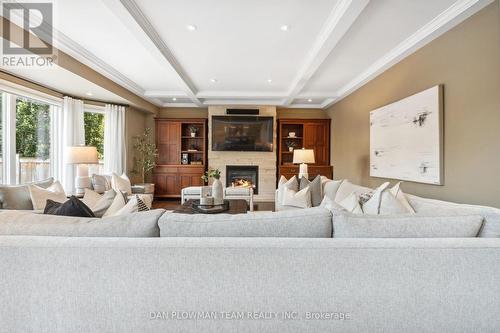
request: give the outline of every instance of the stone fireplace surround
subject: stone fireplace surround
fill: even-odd
[[[224,186],[231,186],[231,184],[226,184],[226,166],[258,166],[258,193],[254,197],[254,201],[274,201],[276,185],[276,157],[276,151],[277,147],[276,136],[277,125],[276,124],[276,107],[270,106],[263,106],[259,107],[251,106],[245,106],[240,108],[259,108],[259,116],[272,116],[274,119],[273,152],[246,152],[224,151],[211,151],[212,144],[211,139],[212,127],[211,119],[213,115],[226,115],[226,108],[236,108],[233,106],[209,106],[208,111],[208,167],[214,169],[218,168],[221,172],[221,180]]]

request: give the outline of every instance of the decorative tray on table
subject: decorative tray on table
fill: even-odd
[[[229,202],[228,200],[224,200],[223,204],[211,205],[200,204],[200,200],[194,200],[192,203],[192,209],[197,212],[207,214],[221,213],[227,211],[229,208]]]

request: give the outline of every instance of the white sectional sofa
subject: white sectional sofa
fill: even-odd
[[[453,238],[335,238],[335,215],[322,208],[317,208],[269,213],[256,212],[237,217],[224,214],[210,216],[173,214],[159,210],[129,215],[118,228],[119,220],[80,219],[69,221],[65,217],[41,219],[30,218],[29,213],[0,213],[0,332],[306,332],[500,332],[500,209],[456,204],[407,195],[418,216],[483,216],[485,220],[479,237]],[[25,228],[21,224],[32,224]]]

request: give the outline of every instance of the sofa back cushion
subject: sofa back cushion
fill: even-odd
[[[388,216],[360,215],[338,212],[333,215],[333,232],[334,238],[437,238],[460,237],[477,237],[483,224],[483,217],[478,215],[452,216],[426,216],[408,215],[404,216],[400,215]]]
[[[233,215],[227,214],[216,214],[212,215],[198,214],[188,214],[166,213],[159,219],[160,237],[293,237],[316,238],[331,238],[332,231],[331,218],[331,213],[327,210],[319,207],[313,208],[290,211],[270,212],[259,212]]]
[[[158,221],[160,217],[165,211],[161,209],[151,211],[134,213],[126,215],[101,218],[91,218],[45,215],[37,214],[26,212],[7,211],[0,213],[0,235],[22,235],[45,236],[88,237],[159,237]]]
[[[492,207],[475,205],[461,204],[439,200],[424,198],[416,196],[410,194],[406,194],[409,202],[416,212],[417,215],[428,215],[432,214],[447,215],[481,215],[484,219],[484,224],[479,236],[482,237],[491,237],[496,238],[500,237],[500,209]]]
[[[33,210],[33,206],[29,190],[28,184],[23,185],[17,185],[13,186],[7,185],[0,185],[0,204],[2,209],[13,210]],[[42,188],[48,188],[53,184],[54,180],[53,178],[49,178],[42,181],[31,183],[38,186]]]

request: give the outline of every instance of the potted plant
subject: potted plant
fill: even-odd
[[[188,127],[191,137],[195,138],[199,130],[198,127],[194,126],[195,125],[191,125]]]
[[[297,144],[295,141],[287,141],[286,144],[290,152],[294,152],[293,151]]]
[[[146,128],[143,134],[138,136],[134,136],[133,139],[134,140],[133,147],[135,151],[134,162],[134,168],[131,173],[137,174],[140,177],[141,183],[135,185],[139,185],[144,186],[147,193],[154,193],[154,183],[145,183],[146,176],[151,172],[156,165],[156,158],[158,155],[158,151],[153,140],[152,128]]]
[[[214,180],[212,184],[212,195],[214,199],[214,204],[222,204],[223,202],[223,188],[222,183],[220,180],[221,173],[219,169],[209,169],[209,170],[205,172],[205,174],[201,177],[205,183],[208,183],[209,179],[213,177]]]

